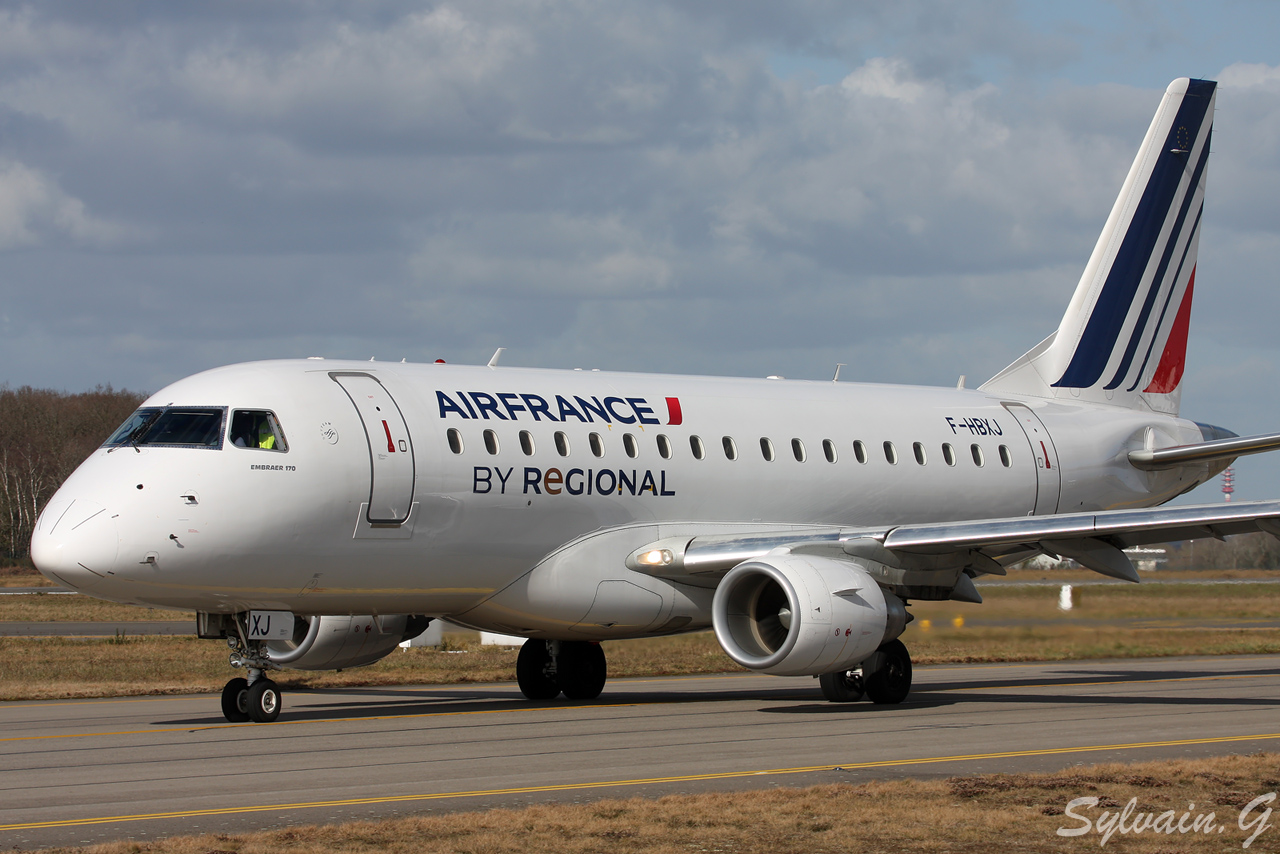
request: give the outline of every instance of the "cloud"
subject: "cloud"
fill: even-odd
[[[641,298],[669,289],[673,284],[671,261],[675,248],[661,242],[654,243],[638,224],[611,215],[597,219],[558,213],[540,215],[495,213],[480,220],[455,221],[426,238],[423,246],[409,261],[412,272],[424,285],[435,291],[481,294],[519,294],[522,298],[563,297],[606,299],[613,297]]]
[[[0,161],[0,250],[21,248],[60,238],[68,238],[74,243],[95,246],[109,246],[127,237],[128,229],[103,221],[88,214],[82,201],[62,191],[55,181],[38,171],[19,163]]]
[[[1168,79],[1187,71],[1176,21],[1142,50],[1142,66],[1112,45],[1141,38],[1141,15],[1086,19],[1008,0],[974,2],[669,4],[664,2],[412,3],[386,1],[345,7],[308,3],[229,5],[45,3],[0,10],[0,250],[0,304],[14,334],[0,335],[0,381],[85,387],[101,381],[149,388],[213,364],[286,354],[483,361],[501,344],[508,363],[828,378],[836,361],[850,363],[844,377],[951,384],[963,372],[975,386],[1055,327]],[[1234,394],[1232,366],[1276,358],[1266,320],[1277,308],[1273,276],[1280,226],[1280,64],[1261,51],[1247,63],[1224,60],[1199,280],[1193,335],[1238,337],[1248,354],[1204,348],[1184,401],[1189,408]],[[791,60],[821,62],[822,79],[774,74]]]

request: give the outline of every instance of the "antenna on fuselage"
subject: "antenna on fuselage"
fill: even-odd
[[[844,363],[837,363],[834,374],[832,382],[837,382],[839,378],[841,368],[847,365]]]
[[[487,364],[488,367],[493,368],[497,366],[501,355],[506,349],[499,346]]]
[[[956,389],[964,389],[966,381],[966,375],[960,375],[957,382]]]

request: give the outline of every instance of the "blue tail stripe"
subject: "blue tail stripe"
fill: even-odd
[[[1196,194],[1209,155],[1212,131],[1210,126],[1206,139],[1172,229],[1167,240],[1158,266],[1149,286],[1148,293],[1118,369],[1112,379],[1105,387],[1109,390],[1117,388],[1124,382],[1135,353],[1146,328],[1146,324],[1165,278],[1166,272],[1186,222],[1187,215]]]
[[[1173,279],[1174,287],[1170,288],[1162,307],[1156,329],[1162,328],[1176,289],[1176,283],[1180,281],[1186,260],[1195,241],[1203,212],[1203,201],[1198,210],[1190,231],[1189,238],[1180,258],[1177,270]],[[1133,383],[1126,391],[1131,392],[1135,390],[1141,381],[1154,350],[1158,336],[1154,335],[1149,343],[1141,367],[1137,373]]]
[[[1211,81],[1192,80],[1184,97],[1110,271],[1067,369],[1053,387],[1089,388],[1099,380],[1113,352],[1141,279],[1141,275],[1153,253],[1184,171],[1183,155],[1170,154],[1170,149],[1187,146],[1198,137],[1216,84]],[[1178,140],[1179,129],[1185,129],[1190,139]]]

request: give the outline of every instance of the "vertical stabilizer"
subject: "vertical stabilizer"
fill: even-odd
[[[1079,399],[1173,414],[1178,412],[1192,299],[1205,184],[1205,169],[1210,149],[1216,82],[1181,78],[1170,83],[1057,331],[981,387],[985,390],[1012,394]]]

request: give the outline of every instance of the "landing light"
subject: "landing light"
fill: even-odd
[[[638,563],[645,566],[666,566],[672,564],[674,560],[673,552],[669,549],[655,549],[645,552],[638,557]]]

